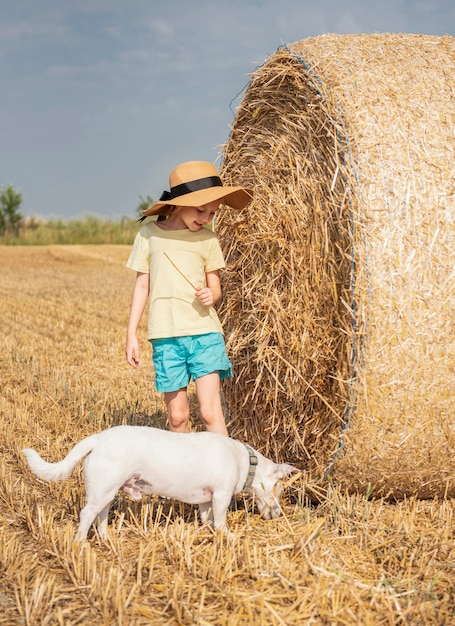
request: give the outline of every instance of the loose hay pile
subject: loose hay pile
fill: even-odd
[[[235,435],[248,440],[266,454],[295,463],[319,481],[327,467],[339,485],[394,497],[415,494],[421,497],[454,494],[455,346],[454,342],[455,266],[454,198],[455,186],[455,38],[413,35],[325,36],[304,40],[279,49],[253,75],[241,103],[223,157],[223,176],[256,189],[252,207],[242,212],[222,211],[216,226],[227,258],[222,317],[237,378],[225,388]]]

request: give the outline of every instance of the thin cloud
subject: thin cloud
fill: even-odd
[[[423,32],[436,35],[455,32],[455,3],[451,0],[343,0],[322,0],[312,3],[295,0],[198,0],[168,0],[161,2],[138,0],[16,0],[3,4],[0,25],[0,81],[3,89],[0,105],[0,130],[3,144],[10,148],[0,153],[0,186],[9,181],[23,189],[25,213],[72,216],[90,213],[121,215],[134,210],[138,196],[159,193],[174,163],[193,157],[216,161],[219,146],[227,140],[238,93],[242,91],[255,68],[264,62],[280,45],[327,32]]]

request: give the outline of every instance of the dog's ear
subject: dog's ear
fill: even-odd
[[[278,480],[294,472],[299,472],[301,471],[297,468],[289,464],[283,463],[281,464],[276,464],[274,471],[274,476],[276,480]]]

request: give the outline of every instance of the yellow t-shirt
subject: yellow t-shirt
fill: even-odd
[[[206,272],[214,271],[225,267],[225,261],[216,234],[207,228],[194,232],[187,229],[172,231],[163,230],[154,222],[149,222],[143,226],[136,236],[127,264],[128,269],[150,274],[150,286],[148,328],[148,339],[185,336],[215,332],[223,333],[220,321],[213,307],[204,307],[196,297],[194,290],[172,263],[180,270],[195,287],[206,286]]]

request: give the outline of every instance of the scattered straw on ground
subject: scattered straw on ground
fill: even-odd
[[[113,506],[107,543],[93,536],[82,546],[72,543],[85,495],[80,466],[66,482],[46,483],[30,474],[19,451],[26,446],[36,447],[48,460],[59,460],[81,437],[118,423],[164,425],[162,400],[154,393],[144,326],[141,338],[144,363],[138,372],[128,368],[123,358],[124,336],[134,275],[123,267],[129,250],[124,247],[82,247],[0,248],[0,336],[1,350],[0,458],[0,625],[83,625],[251,625],[352,624],[379,625],[451,623],[455,616],[454,501],[409,499],[394,505],[362,495],[343,495],[338,488],[317,494],[320,504],[315,508],[307,502],[316,487],[295,476],[287,485],[283,519],[262,521],[242,499],[228,515],[228,523],[235,537],[232,543],[199,525],[195,508],[150,497],[136,503],[119,494]]]

